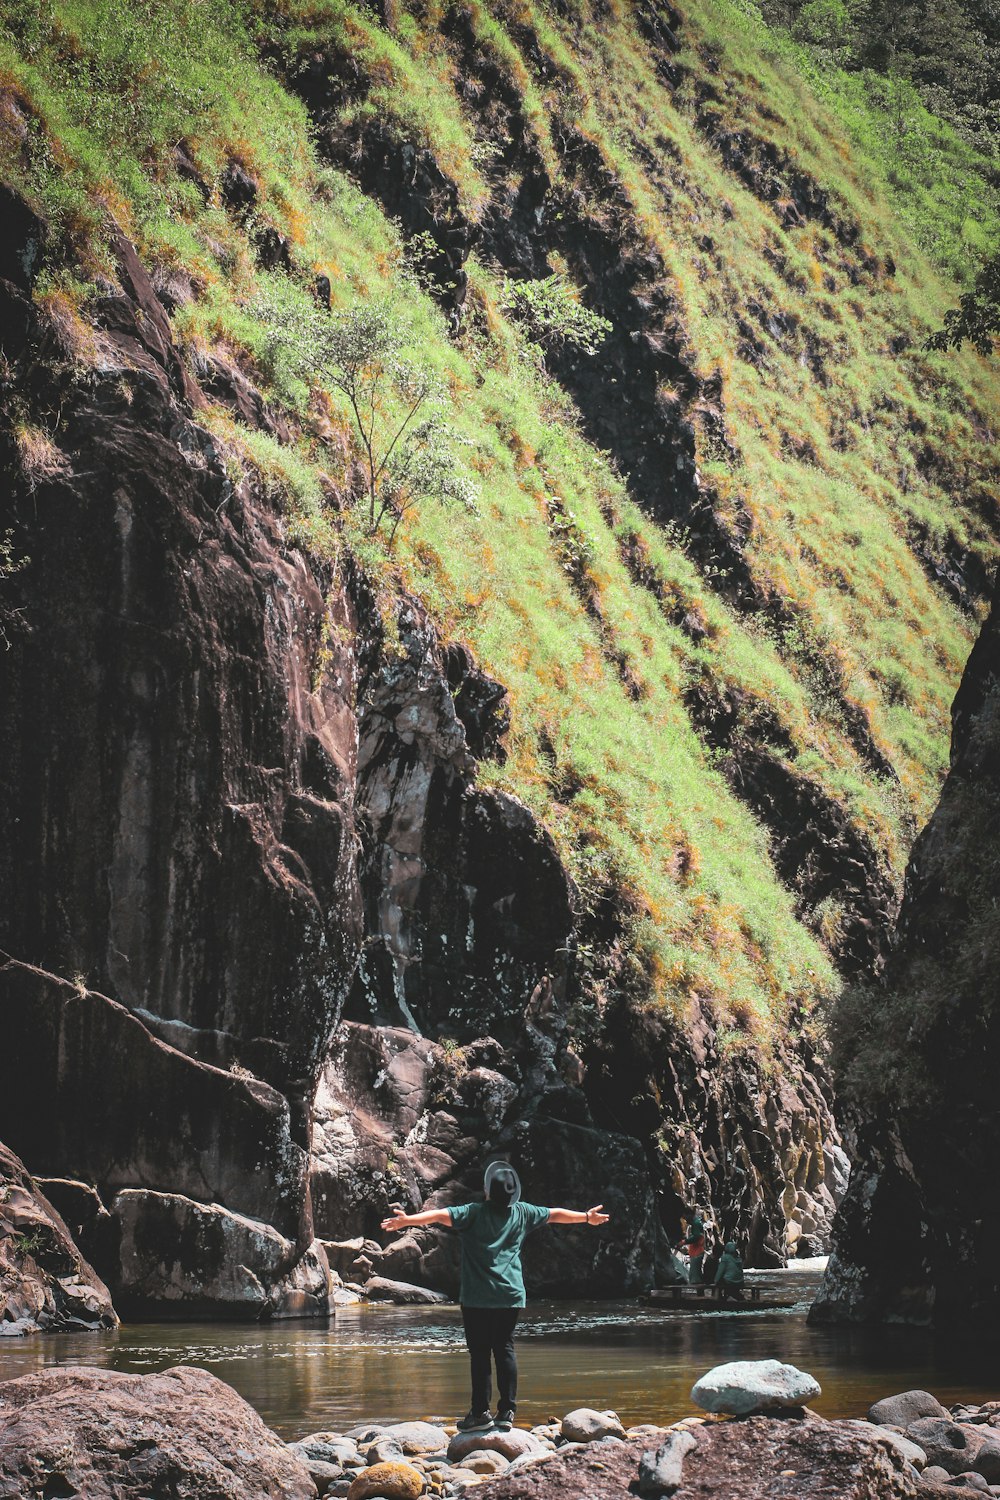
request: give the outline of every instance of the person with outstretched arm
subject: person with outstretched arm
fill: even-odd
[[[484,1180],[484,1201],[412,1214],[395,1211],[381,1223],[384,1230],[392,1232],[419,1226],[437,1225],[454,1228],[459,1234],[462,1254],[460,1300],[471,1369],[472,1395],[469,1413],[456,1424],[463,1433],[511,1429],[516,1411],[517,1379],[514,1333],[520,1311],[526,1303],[520,1251],[527,1234],[545,1224],[603,1226],[609,1219],[599,1204],[585,1211],[536,1206],[521,1201],[521,1186],[516,1170],[506,1162],[492,1162],[487,1168]],[[490,1408],[492,1390],[491,1355],[496,1367],[499,1400],[495,1421]]]

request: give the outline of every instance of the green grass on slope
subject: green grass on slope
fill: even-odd
[[[480,771],[528,801],[552,830],[584,892],[613,885],[628,912],[646,993],[682,1012],[696,995],[714,1002],[727,1032],[764,1042],[837,983],[828,958],[774,873],[764,832],[737,800],[689,721],[682,693],[705,674],[776,713],[797,762],[849,811],[899,877],[913,828],[933,803],[947,756],[949,705],[974,628],[924,575],[905,539],[915,526],[993,555],[982,431],[996,411],[995,388],[980,361],[926,356],[918,345],[954,292],[911,241],[881,189],[881,167],[801,81],[779,49],[770,60],[727,4],[692,4],[683,27],[688,81],[673,94],[661,83],[631,7],[622,0],[600,13],[581,3],[568,21],[527,0],[470,7],[477,34],[524,99],[523,115],[553,173],[560,170],[554,127],[577,129],[593,142],[629,202],[627,232],[660,250],[691,364],[720,381],[726,442],[697,414],[699,464],[720,505],[751,517],[750,565],[792,621],[779,629],[732,615],[685,553],[682,538],[659,528],[633,506],[607,460],[582,438],[567,398],[545,378],[502,313],[496,269],[472,260],[469,327],[457,341],[409,272],[398,231],[345,177],[318,164],[305,112],[256,59],[262,38],[291,51],[307,39],[349,52],[372,84],[364,103],[345,106],[345,132],[371,111],[433,148],[472,217],[483,210],[494,143],[457,97],[455,60],[437,25],[448,6],[400,12],[392,35],[347,0],[286,0],[276,9],[224,0],[143,0],[122,13],[107,0],[55,0],[6,9],[0,44],[0,139],[5,171],[76,244],[83,273],[48,276],[38,289],[75,361],[87,365],[86,275],[108,265],[100,236],[111,214],[129,230],[177,305],[174,326],[196,372],[211,357],[240,363],[295,419],[289,445],[242,428],[220,407],[207,416],[238,464],[253,465],[287,508],[294,539],[334,557],[347,538],[381,579],[387,605],[400,584],[421,594],[447,636],[460,637],[510,690],[513,714],[508,764]],[[343,489],[352,445],[346,411],[323,384],[282,372],[279,328],[263,327],[254,306],[306,306],[315,274],[329,275],[337,308],[376,293],[392,296],[416,352],[441,375],[480,501],[475,516],[426,503],[407,521],[394,554],[324,507],[329,480]],[[790,230],[724,166],[711,137],[723,126],[769,141],[827,187],[841,217],[858,219],[871,266],[813,219]],[[670,598],[706,626],[698,645],[624,571],[617,542],[638,534]],[[898,787],[876,778],[852,745],[830,682],[866,714],[873,737],[899,772]],[[259,200],[246,223],[224,210],[219,175],[235,159],[257,180]],[[252,237],[271,224],[291,240],[292,277],[261,271]],[[552,518],[577,539],[606,631],[585,610]],[[608,652],[608,632],[639,690],[629,694]],[[540,74],[521,43],[530,31],[550,65]],[[751,361],[741,351],[748,324],[765,351]],[[693,85],[702,77],[717,96],[706,108]],[[776,335],[760,311],[783,315]]]

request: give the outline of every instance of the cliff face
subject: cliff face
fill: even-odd
[[[976,362],[924,353],[935,272],[894,221],[876,166],[727,0],[668,5],[272,6],[221,0],[181,27],[169,3],[119,35],[83,0],[71,10],[22,8],[0,35],[2,502],[0,518],[0,945],[11,1084],[0,1100],[0,1133],[34,1171],[97,1207],[78,1231],[122,1307],[294,1314],[324,1307],[329,1244],[372,1235],[390,1200],[445,1202],[474,1190],[489,1152],[513,1155],[534,1198],[604,1199],[615,1211],[596,1260],[584,1239],[532,1245],[534,1285],[571,1291],[635,1291],[663,1272],[682,1206],[694,1200],[759,1264],[823,1246],[846,1172],[823,1055],[821,1014],[840,983],[881,969],[911,833],[936,798],[946,753],[946,712],[975,627],[994,546],[993,385]],[[392,358],[378,370],[377,451],[386,451],[414,387],[427,388],[454,498],[414,483],[390,539],[364,516],[364,438],[328,351],[360,308],[375,309]],[[453,1245],[433,1233],[364,1249],[369,1266],[454,1284]]]
[[[7,600],[15,626],[3,656],[2,949],[19,961],[3,973],[8,1056],[17,1059],[0,1103],[0,1135],[28,1157],[32,1172],[94,1183],[108,1204],[123,1190],[171,1195],[171,1213],[182,1226],[204,1200],[270,1225],[280,1242],[273,1255],[272,1284],[300,1258],[312,1239],[308,1192],[309,1117],[315,1081],[355,965],[361,934],[353,804],[355,746],[353,651],[318,650],[349,618],[348,600],[284,544],[275,519],[247,487],[233,488],[211,436],[196,423],[198,393],[182,371],[165,315],[130,245],[117,242],[120,284],[105,295],[92,327],[100,358],[88,382],[70,380],[60,349],[31,306],[25,266],[37,227],[27,216],[5,269],[21,275],[3,285],[4,352],[16,370],[20,399],[38,412],[63,404],[62,446],[30,484],[8,454],[7,520],[19,524],[31,556]]]
[[[1000,865],[1000,609],[995,601],[968,663],[953,709],[952,765],[937,809],[917,841],[909,866],[895,945],[881,989],[868,997],[867,1018],[844,1042],[845,1063],[868,1119],[884,1122],[861,1131],[855,1172],[835,1230],[835,1251],[812,1316],[818,1321],[909,1321],[982,1330],[998,1326],[1000,1282],[996,1251],[1000,1222],[990,1190],[1000,1129],[995,1081],[1000,1060],[1000,927],[995,904]]]
[[[664,1021],[584,1063],[570,1044],[578,935],[577,896],[549,835],[517,798],[476,786],[477,761],[504,756],[506,694],[460,646],[443,646],[418,602],[402,599],[388,635],[364,576],[349,562],[335,579],[287,543],[283,523],[249,482],[232,479],[198,417],[201,393],[180,364],[167,321],[131,245],[118,241],[120,286],[103,300],[91,330],[102,361],[84,384],[69,377],[53,332],[30,306],[29,247],[40,228],[22,213],[22,238],[3,286],[4,351],[33,410],[62,403],[61,443],[45,474],[29,476],[9,452],[10,513],[31,552],[6,597],[3,880],[5,1044],[16,1065],[0,1102],[0,1132],[38,1174],[91,1188],[102,1226],[78,1229],[125,1309],[293,1315],[325,1306],[325,1241],[372,1234],[391,1200],[444,1202],[475,1191],[490,1151],[513,1154],[537,1198],[604,1199],[617,1221],[596,1263],[585,1247],[533,1248],[533,1281],[542,1291],[637,1292],[667,1268],[665,1229],[691,1194],[725,1209],[725,1233],[740,1233],[753,1259],[778,1260],[790,1221],[822,1241],[840,1152],[829,1103],[791,1053],[781,1101],[737,1061],[721,1064],[709,1023],[697,1043]],[[441,1235],[410,1236],[382,1259],[384,1271],[454,1285],[454,1250]]]

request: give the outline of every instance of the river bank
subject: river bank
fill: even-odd
[[[518,1420],[533,1426],[585,1403],[615,1408],[626,1425],[673,1422],[693,1413],[689,1391],[697,1374],[727,1360],[777,1357],[814,1373],[823,1390],[813,1409],[828,1418],[860,1417],[885,1392],[918,1387],[934,1391],[944,1403],[981,1403],[995,1394],[996,1351],[975,1346],[948,1345],[925,1330],[909,1328],[809,1328],[805,1320],[817,1273],[796,1268],[767,1276],[793,1286],[798,1307],[784,1313],[700,1314],[666,1313],[627,1302],[531,1303],[517,1337],[522,1390]],[[179,1365],[202,1367],[228,1383],[286,1440],[317,1431],[421,1418],[448,1423],[468,1406],[468,1369],[458,1308],[345,1307],[330,1322],[128,1324],[110,1333],[42,1335],[29,1340],[0,1340],[0,1381],[60,1366],[83,1365],[144,1374]]]
[[[132,1375],[85,1367],[53,1368],[0,1384],[0,1500],[133,1500],[153,1493],[217,1500],[458,1500],[475,1490],[478,1500],[618,1500],[630,1495],[650,1500],[694,1500],[721,1495],[732,1500],[950,1500],[957,1494],[1000,1496],[1000,1401],[945,1409],[932,1394],[917,1390],[882,1398],[863,1419],[828,1420],[808,1408],[821,1391],[811,1375],[779,1361],[733,1361],[703,1374],[689,1393],[699,1413],[673,1424],[624,1425],[614,1411],[579,1408],[545,1424],[459,1433],[453,1423],[362,1423],[344,1431],[324,1431],[284,1444],[233,1389],[204,1370],[176,1367],[158,1374]]]

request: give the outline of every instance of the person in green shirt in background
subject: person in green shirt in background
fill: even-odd
[[[714,1282],[720,1289],[720,1296],[724,1298],[732,1296],[737,1299],[741,1297],[744,1283],[744,1267],[735,1242],[731,1241],[726,1243],[715,1274]]]
[[[521,1185],[514,1167],[497,1160],[487,1167],[484,1180],[484,1202],[409,1214],[396,1210],[381,1223],[384,1230],[391,1231],[434,1224],[453,1227],[460,1235],[462,1256],[460,1299],[466,1341],[471,1363],[472,1399],[468,1415],[456,1424],[463,1433],[511,1429],[516,1410],[517,1366],[513,1340],[519,1313],[526,1302],[520,1251],[527,1234],[546,1224],[602,1226],[609,1218],[598,1204],[585,1212],[532,1205],[521,1201]],[[492,1389],[491,1356],[496,1365],[499,1400],[495,1422],[490,1409]]]

